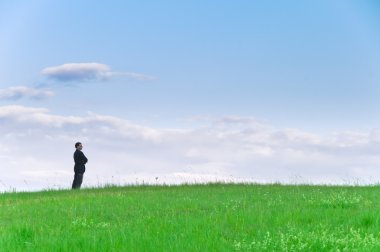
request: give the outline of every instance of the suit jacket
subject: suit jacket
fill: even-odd
[[[82,151],[78,150],[76,150],[73,155],[75,164],[74,168],[74,172],[77,173],[84,173],[85,171],[85,165],[88,161],[88,160],[85,155],[84,155]]]

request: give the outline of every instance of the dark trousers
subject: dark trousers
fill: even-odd
[[[83,179],[83,173],[75,173],[73,182],[72,187],[72,189],[80,189]]]

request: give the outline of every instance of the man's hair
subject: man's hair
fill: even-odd
[[[81,142],[77,142],[76,144],[75,142],[75,148],[77,148],[80,144],[81,146]]]

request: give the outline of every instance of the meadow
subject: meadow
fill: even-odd
[[[67,190],[15,193],[4,193],[0,195],[0,251],[171,251],[380,251],[380,186],[335,186],[228,184],[209,184],[205,185],[155,186],[136,186],[95,188],[72,191]]]

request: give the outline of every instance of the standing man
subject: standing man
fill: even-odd
[[[74,169],[75,174],[74,176],[74,180],[72,185],[72,189],[80,189],[83,179],[83,175],[85,171],[85,165],[88,161],[88,160],[84,154],[83,155],[82,148],[83,148],[82,143],[78,142],[75,145],[76,150],[73,155],[75,164]]]

